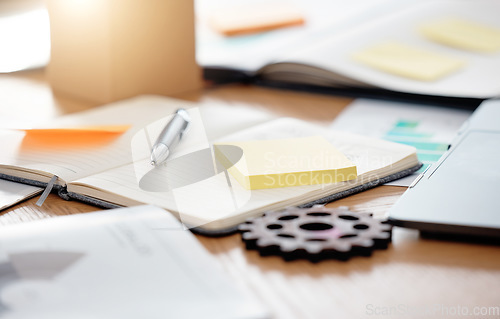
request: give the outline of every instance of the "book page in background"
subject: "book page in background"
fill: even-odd
[[[329,76],[317,75],[332,85],[336,84],[333,75],[337,74],[357,80],[376,87],[402,92],[430,95],[459,97],[482,98],[489,98],[500,95],[500,73],[492,70],[500,70],[500,54],[485,54],[461,49],[433,41],[421,34],[420,28],[428,23],[448,17],[484,24],[500,30],[500,20],[497,15],[500,10],[500,2],[484,0],[470,1],[434,0],[413,1],[405,6],[390,10],[387,14],[376,19],[369,20],[341,34],[334,34],[330,36],[325,36],[314,44],[281,56],[277,62],[305,64],[324,69],[333,73]],[[467,63],[462,69],[438,80],[429,82],[411,79],[391,74],[371,68],[354,60],[351,56],[367,47],[378,45],[388,41],[393,41],[424,50],[456,58]],[[300,75],[294,76],[300,79]]]
[[[322,135],[357,166],[358,179],[332,184],[312,185],[259,190],[246,190],[230,175],[223,172],[210,175],[210,164],[205,167],[208,172],[203,179],[193,181],[189,168],[185,167],[186,172],[179,170],[170,173],[168,180],[164,174],[156,174],[152,168],[151,181],[157,188],[144,189],[141,185],[141,178],[146,174],[133,166],[140,165],[147,166],[146,162],[127,165],[78,180],[68,186],[67,190],[125,205],[141,203],[153,204],[178,213],[182,221],[191,226],[200,226],[218,220],[231,224],[231,220],[250,217],[253,212],[288,205],[296,205],[324,197],[337,191],[349,189],[358,183],[366,183],[417,165],[417,159],[410,159],[415,152],[413,147],[341,132],[333,132],[325,128],[295,119],[283,118],[252,127],[230,135],[218,141],[259,140],[299,137]],[[168,181],[168,185],[179,185],[181,186],[161,188]],[[200,167],[199,161],[195,161],[192,169]],[[165,169],[169,170],[168,160]]]
[[[127,209],[119,209],[43,220],[30,223],[3,227],[0,237],[2,276],[0,283],[0,316],[7,318],[74,318],[75,314],[80,318],[266,318],[266,310],[242,286],[235,283],[222,269],[190,232],[184,229],[172,215],[159,208],[150,206],[141,206]]]

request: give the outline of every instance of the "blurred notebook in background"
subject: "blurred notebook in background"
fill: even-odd
[[[474,107],[483,99],[500,95],[500,73],[492,70],[500,70],[500,21],[497,14],[500,10],[500,4],[491,0],[465,1],[440,0],[436,1],[392,0],[366,1],[298,1],[293,3],[303,10],[305,24],[246,36],[228,37],[211,30],[206,21],[211,11],[228,4],[222,0],[214,2],[199,0],[197,4],[198,8],[197,60],[204,68],[205,78],[216,81],[249,81],[271,86],[362,95],[382,95],[420,99],[432,99]]]

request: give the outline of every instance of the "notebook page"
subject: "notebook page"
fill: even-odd
[[[91,141],[72,145],[70,141],[59,144],[45,144],[43,140],[36,140],[28,143],[24,132],[18,131],[5,132],[1,137],[2,143],[9,143],[0,156],[0,164],[11,166],[20,166],[27,169],[48,172],[47,176],[56,175],[67,182],[111,168],[131,162],[130,140],[137,130],[145,124],[161,117],[170,115],[180,106],[189,107],[191,103],[171,99],[146,96],[115,103],[77,114],[65,116],[48,123],[44,127],[74,127],[92,125],[114,125],[129,124],[133,126],[125,133],[102,143]]]
[[[294,119],[279,119],[240,132],[226,138],[230,140],[259,139],[275,139],[285,137],[301,137],[320,134],[326,137],[336,148],[342,152],[358,167],[358,179],[334,184],[313,185],[259,190],[246,190],[229,174],[222,172],[211,176],[194,182],[189,175],[182,172],[171,172],[168,182],[171,185],[182,185],[178,188],[162,189],[166,181],[164,174],[151,174],[151,178],[157,187],[150,187],[146,191],[141,182],[146,173],[136,168],[147,166],[146,162],[137,162],[81,179],[68,187],[68,190],[128,205],[139,203],[148,203],[157,205],[177,213],[182,221],[191,226],[199,226],[219,220],[225,220],[230,224],[232,219],[240,219],[246,216],[251,216],[254,212],[286,205],[295,205],[324,197],[325,195],[352,188],[355,185],[365,183],[417,165],[418,161],[413,147],[393,143],[346,133],[336,132]]]

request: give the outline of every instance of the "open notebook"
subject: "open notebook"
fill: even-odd
[[[115,103],[83,113],[65,117],[50,125],[67,126],[132,124],[127,132],[103,144],[98,140],[78,145],[66,144],[44,144],[43,139],[36,144],[22,131],[4,132],[0,137],[3,148],[0,158],[0,177],[41,186],[47,183],[54,175],[58,177],[55,186],[62,198],[73,198],[106,207],[129,206],[145,203],[157,205],[171,211],[186,225],[208,233],[222,233],[231,231],[247,218],[259,215],[265,211],[295,205],[323,203],[372,187],[409,174],[418,169],[420,165],[413,147],[356,135],[334,131],[292,118],[274,118],[266,116],[221,112],[210,108],[197,108],[196,104],[159,96],[143,96]],[[246,190],[229,174],[215,170],[211,154],[211,142],[258,140],[313,136],[322,135],[357,166],[358,175],[356,179],[338,183],[254,190]],[[157,169],[151,166],[149,157],[152,144],[165,124],[179,106],[188,109],[193,119],[191,129],[169,158],[165,166]]]

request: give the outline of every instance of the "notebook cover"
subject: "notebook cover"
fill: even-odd
[[[401,178],[409,175],[417,171],[422,167],[422,162],[416,166],[379,179],[375,180],[371,182],[360,185],[347,190],[329,195],[320,199],[297,206],[303,208],[311,207],[315,205],[320,205],[324,204],[352,195]],[[234,226],[226,229],[216,230],[208,230],[197,227],[190,229],[195,233],[203,235],[215,237],[222,236],[230,235],[237,232],[238,226]]]
[[[343,96],[354,98],[365,98],[380,99],[404,102],[418,103],[462,109],[473,110],[484,100],[477,98],[470,98],[427,95],[393,91],[379,88],[333,87],[304,84],[294,83],[287,83],[268,80],[256,75],[237,70],[226,68],[207,67],[203,69],[203,75],[205,79],[219,84],[232,83],[249,83],[260,86],[287,90],[309,92],[328,95]]]
[[[417,171],[422,166],[421,162],[419,165],[413,167],[373,181],[368,183],[362,184],[347,190],[329,195],[320,199],[316,200],[300,205],[301,208],[311,207],[314,205],[324,204],[352,195],[375,187],[409,175]],[[108,209],[123,207],[119,205],[91,197],[71,192],[67,192],[66,188],[59,185],[54,185],[52,192],[58,194],[63,200],[76,200],[95,206]],[[237,232],[237,225],[235,226],[218,230],[208,230],[198,227],[189,228],[191,231],[197,234],[214,237],[218,237],[230,235]],[[0,178],[13,181],[40,187],[46,187],[47,183],[7,175],[0,173]]]

